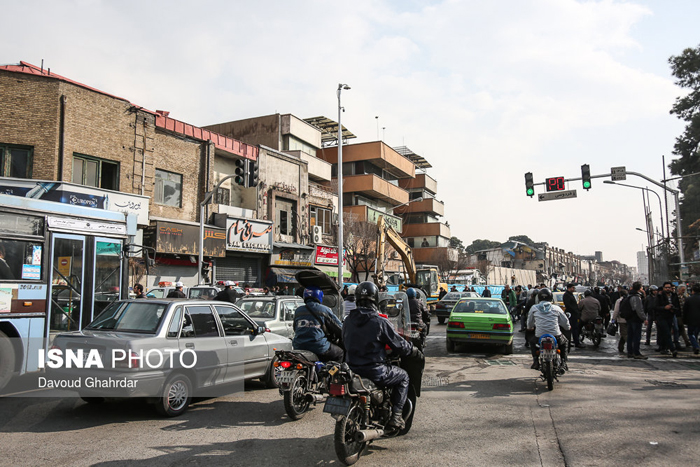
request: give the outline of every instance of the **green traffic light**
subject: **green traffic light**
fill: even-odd
[[[530,188],[528,188],[526,193],[527,193],[528,196],[530,196],[534,195],[534,189]]]
[[[584,181],[583,183],[583,187],[584,189],[588,189],[591,188],[591,182],[589,181]]]

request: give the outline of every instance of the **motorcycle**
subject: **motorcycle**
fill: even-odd
[[[584,338],[588,338],[596,349],[599,346],[603,337],[605,337],[606,332],[604,326],[602,317],[598,316],[592,321],[587,322],[586,324],[581,327],[579,338],[582,343]]]
[[[327,384],[323,379],[325,364],[319,361],[317,356],[313,352],[302,350],[279,350],[275,352],[276,360],[274,364],[277,368],[281,369],[278,376],[279,390],[284,399],[284,405],[287,415],[293,420],[298,420],[302,418],[312,405],[324,400],[327,389]]]
[[[330,413],[336,420],[334,439],[335,451],[340,461],[347,465],[353,465],[370,443],[379,438],[387,438],[406,435],[411,428],[416,406],[416,398],[420,396],[420,385],[424,363],[424,359],[406,357],[390,359],[392,364],[398,364],[408,372],[410,381],[408,395],[402,414],[405,424],[402,430],[386,427],[392,415],[391,397],[392,387],[380,388],[371,381],[353,373],[346,363],[329,363],[326,368],[329,376],[329,394],[324,407],[324,412]]]
[[[563,375],[566,369],[566,363],[562,360],[560,351],[556,338],[550,334],[545,334],[540,337],[538,344],[538,350],[540,370],[542,380],[547,382],[548,390],[553,390],[553,381],[558,379],[558,375]]]

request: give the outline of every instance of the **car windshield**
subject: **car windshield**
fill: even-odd
[[[115,302],[105,309],[87,328],[93,330],[106,330],[155,334],[163,318],[167,305],[145,301],[140,301],[136,302]]]
[[[252,318],[275,318],[275,312],[276,302],[273,300],[244,300],[236,304]]]
[[[466,300],[460,300],[452,311],[454,313],[474,313],[497,314],[508,314],[502,302],[495,300],[488,300],[468,299]]]
[[[452,292],[445,295],[442,300],[450,300],[455,301],[460,299],[462,295],[460,294],[462,293],[456,293]]]
[[[554,301],[557,302],[562,302],[563,300],[563,293],[555,292],[553,295]]]
[[[217,294],[216,289],[212,288],[191,288],[188,290],[189,298],[192,299],[196,299],[209,300],[214,298]]]
[[[164,298],[165,294],[165,290],[163,289],[151,289],[146,295],[146,297],[151,298]]]

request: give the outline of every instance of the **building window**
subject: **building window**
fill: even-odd
[[[277,230],[281,235],[288,235],[296,237],[296,203],[293,201],[281,198],[275,198],[275,211],[276,215],[275,218]]]
[[[155,178],[155,203],[176,207],[181,207],[182,191],[182,175],[165,171],[160,169],[156,169]]]
[[[327,235],[331,234],[332,216],[332,212],[331,210],[318,207],[314,206],[310,206],[310,222],[312,227],[317,225],[322,227],[322,232]]]
[[[73,167],[72,182],[78,184],[96,187],[118,191],[119,189],[118,181],[119,169],[119,163],[100,159],[82,155],[74,155],[73,160]]]
[[[19,178],[32,178],[32,158],[33,152],[31,148],[25,147],[0,144],[0,176]]]
[[[215,203],[218,204],[226,205],[230,205],[230,193],[231,193],[230,189],[220,187],[217,191]]]

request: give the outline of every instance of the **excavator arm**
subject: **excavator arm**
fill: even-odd
[[[404,265],[405,283],[416,284],[416,268],[411,249],[396,231],[390,226],[385,223],[384,216],[379,215],[377,222],[378,229],[377,250],[377,270],[376,281],[379,286],[385,285],[385,267],[384,263],[385,247],[386,243],[390,244],[397,252],[400,256]]]

